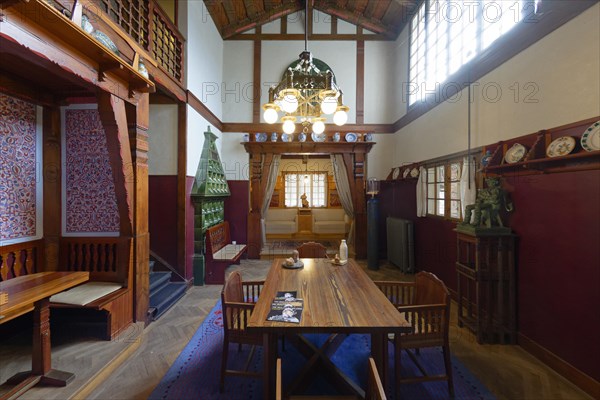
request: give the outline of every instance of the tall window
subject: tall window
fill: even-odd
[[[409,105],[425,99],[427,93],[435,93],[448,78],[523,19],[523,6],[526,0],[496,0],[468,1],[444,0],[425,0],[411,20],[409,75],[410,84],[408,89]]]
[[[450,162],[433,167],[427,168],[427,214],[439,216],[452,219],[461,219],[460,190],[461,162],[456,162]]]
[[[308,172],[304,173],[287,173],[284,175],[285,189],[285,207],[302,207],[302,201],[301,196],[305,194],[310,207],[326,207],[327,179],[327,173],[317,172]]]

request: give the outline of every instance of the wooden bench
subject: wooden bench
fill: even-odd
[[[133,304],[132,273],[130,269],[131,239],[118,237],[65,237],[61,239],[58,266],[57,271],[86,271],[90,273],[90,281],[73,289],[81,293],[98,291],[98,286],[116,284],[116,289],[107,294],[97,296],[90,301],[83,300],[84,304],[68,304],[51,301],[50,306],[54,309],[91,309],[99,312],[102,326],[100,336],[107,340],[111,340],[126,329],[133,321]],[[44,239],[0,247],[0,280],[4,281],[19,276],[49,270],[44,262]]]
[[[225,269],[232,264],[239,264],[242,256],[247,250],[247,245],[243,244],[232,244],[230,234],[229,223],[226,221],[207,229],[206,236],[206,246],[205,263],[206,267],[205,276],[205,282],[209,284],[223,284],[225,276]]]

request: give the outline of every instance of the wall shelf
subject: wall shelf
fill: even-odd
[[[582,135],[588,127],[600,119],[600,116],[554,128],[500,142],[483,148],[483,153],[490,150],[491,156],[488,164],[482,171],[488,175],[522,175],[567,172],[600,169],[600,150],[594,151],[587,151],[581,147],[580,141]],[[551,157],[547,156],[546,150],[552,141],[563,136],[572,136],[576,141],[576,145],[571,153],[563,156]],[[505,156],[508,150],[516,143],[526,146],[527,152],[522,161],[511,163],[505,162]]]
[[[98,80],[103,82],[106,73],[114,74],[120,79],[129,83],[130,92],[151,93],[155,92],[155,84],[135,69],[126,61],[100,43],[78,25],[50,4],[42,0],[31,0],[27,2],[19,2],[14,4],[11,9],[18,11],[23,17],[40,26],[74,48],[78,52],[89,58],[97,63]]]

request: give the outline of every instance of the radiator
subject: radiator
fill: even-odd
[[[413,229],[413,221],[389,217],[386,219],[387,233],[387,257],[389,262],[399,267],[402,272],[407,273],[414,273],[414,252]]]

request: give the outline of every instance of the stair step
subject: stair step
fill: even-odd
[[[151,296],[156,291],[162,286],[170,281],[171,276],[171,272],[151,272],[149,278],[150,283],[149,290]]]
[[[164,285],[160,290],[150,296],[149,306],[156,308],[154,319],[157,319],[182,297],[185,293],[187,285],[183,282],[170,282]]]

